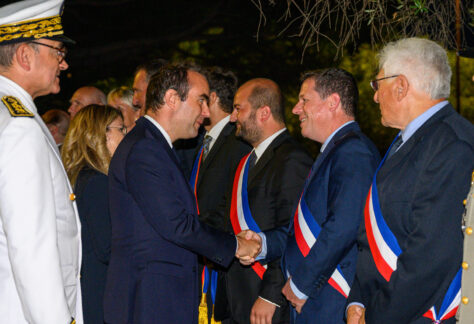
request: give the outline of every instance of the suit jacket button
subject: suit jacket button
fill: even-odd
[[[467,227],[465,231],[465,232],[467,235],[471,235],[473,232],[473,231],[472,227]]]
[[[70,201],[75,201],[76,197],[74,193],[71,193],[69,196]]]
[[[469,264],[466,262],[462,262],[462,267],[465,271],[466,270],[469,268]]]
[[[463,304],[467,305],[469,302],[469,298],[467,297],[462,297],[461,301],[462,301]]]

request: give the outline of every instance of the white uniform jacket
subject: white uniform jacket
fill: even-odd
[[[30,95],[18,85],[5,77],[0,76],[0,322],[5,324],[42,323],[68,324],[73,316],[77,323],[82,323],[82,307],[80,287],[81,245],[80,232],[80,223],[70,184],[63,166],[55,143],[47,128],[41,119]],[[27,110],[34,114],[34,117],[13,117],[1,99],[5,96],[12,96],[19,100]]]
[[[461,292],[461,301],[458,312],[459,320],[458,324],[472,324],[474,317],[474,170],[472,176],[472,183],[470,191],[467,197],[466,211],[464,217],[465,224],[464,235],[464,242],[463,261],[462,265],[463,269]]]

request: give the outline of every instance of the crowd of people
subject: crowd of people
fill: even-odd
[[[278,84],[268,78],[256,78],[239,83],[233,71],[153,60],[136,67],[132,89],[122,85],[106,95],[92,85],[79,88],[72,96],[69,111],[51,110],[39,117],[34,98],[59,92],[59,74],[68,68],[65,47],[73,41],[63,34],[60,12],[62,0],[18,1],[0,10],[0,323],[200,323],[429,324],[473,323],[474,316],[472,254],[474,199],[474,125],[455,112],[449,101],[451,73],[445,49],[429,39],[406,38],[387,44],[378,55],[379,69],[371,84],[384,126],[401,130],[383,157],[358,125],[358,86],[352,74],[337,67],[302,74],[298,101],[291,111],[300,119],[301,135],[322,145],[316,160],[287,132],[283,96]]]

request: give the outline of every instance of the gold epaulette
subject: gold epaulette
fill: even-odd
[[[34,114],[27,109],[21,102],[18,98],[11,96],[3,96],[1,100],[5,105],[13,117],[34,117]]]

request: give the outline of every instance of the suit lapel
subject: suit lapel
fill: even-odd
[[[431,117],[409,138],[407,142],[402,145],[396,153],[384,162],[384,164],[377,175],[377,177],[381,176],[383,177],[386,173],[386,172],[391,170],[398,164],[405,159],[406,155],[422,140],[425,133],[427,129],[428,129],[434,124],[445,118],[448,115],[454,112],[452,105],[448,104]]]
[[[273,140],[264,152],[262,156],[258,160],[254,167],[249,171],[248,182],[248,186],[251,186],[254,179],[264,168],[269,161],[273,158],[275,149],[280,146],[282,142],[289,138],[290,136],[287,130],[285,130]]]
[[[232,131],[234,127],[234,125],[230,123],[228,123],[222,130],[212,147],[203,163],[202,163],[200,172],[205,171],[217,154],[223,145],[227,137]]]
[[[360,130],[356,122],[352,122],[341,129],[337,132],[329,142],[323,152],[319,154],[311,169],[311,174],[309,178],[307,183],[309,184],[314,176],[316,175],[319,168],[326,159],[334,149],[336,147],[335,143],[340,140],[351,132],[359,132]]]

